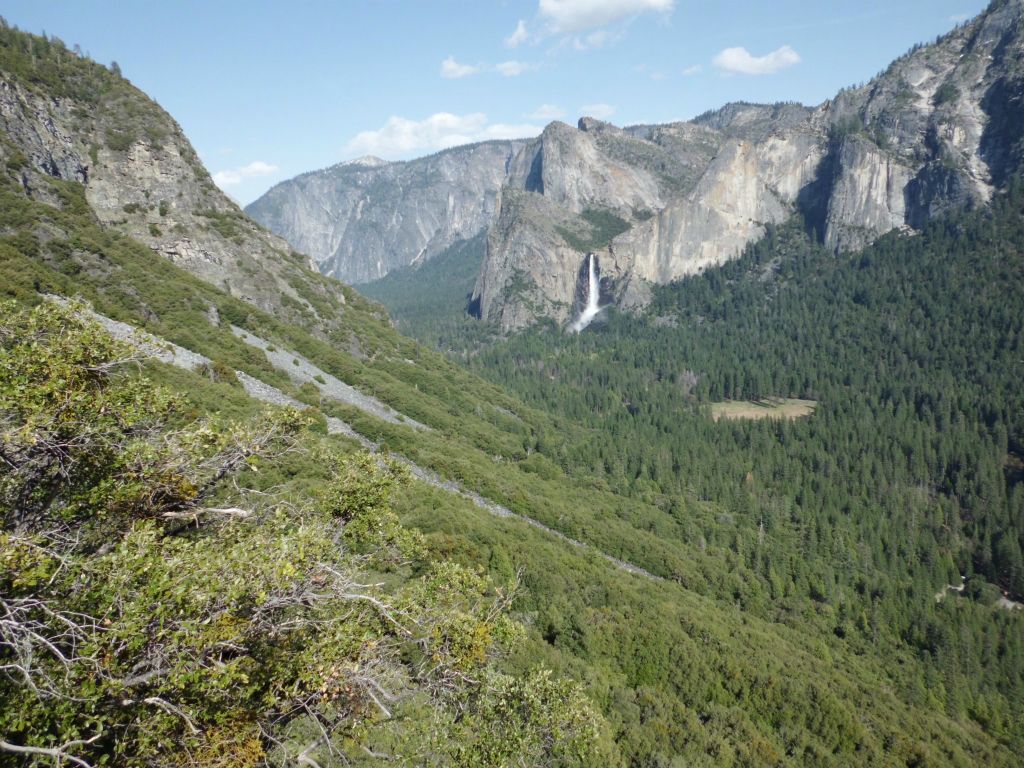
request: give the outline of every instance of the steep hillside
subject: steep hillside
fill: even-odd
[[[337,310],[326,306],[344,300],[340,286],[317,275],[308,258],[294,253],[285,242],[251,221],[218,189],[174,119],[118,74],[65,48],[62,44],[19,34],[4,26],[0,31],[0,128],[13,168],[21,161],[50,177],[82,184],[89,209],[106,230],[128,236],[198,277],[251,304],[297,322],[313,323],[326,330],[336,326]],[[24,173],[19,181],[28,197],[53,202],[51,190]]]
[[[351,161],[280,183],[246,208],[246,213],[315,259],[323,273],[346,282],[361,283],[379,279],[396,269],[429,260],[458,241],[474,237],[487,228],[493,218],[497,196],[510,161],[523,145],[517,141],[494,141],[450,149],[431,156],[407,162],[388,163],[372,157]]]

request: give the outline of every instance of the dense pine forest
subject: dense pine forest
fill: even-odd
[[[758,580],[735,590],[738,604],[783,623],[804,620],[807,614],[853,646],[889,643],[911,647],[928,665],[920,692],[953,713],[965,713],[1008,734],[1016,730],[1024,703],[1024,626],[1016,611],[991,608],[1002,595],[1024,595],[1024,487],[1021,471],[1024,435],[1024,192],[1019,181],[988,210],[964,214],[932,224],[920,236],[889,235],[861,253],[834,257],[812,242],[797,222],[772,230],[736,262],[660,289],[643,318],[610,312],[605,324],[575,336],[551,326],[514,337],[466,359],[472,370],[508,385],[528,403],[595,426],[587,441],[560,447],[559,460],[568,472],[673,509],[677,497],[715,499],[737,526],[687,526],[692,540],[728,547]],[[713,421],[710,402],[759,399],[798,397],[818,402],[812,416],[794,420]],[[942,592],[966,577],[966,599],[947,598]]]
[[[414,282],[400,273],[370,287],[394,310],[400,327],[435,345],[534,406],[591,426],[582,440],[561,442],[552,453],[565,473],[658,506],[676,517],[688,543],[727,549],[737,566],[735,603],[770,620],[827,631],[861,653],[872,647],[910,648],[925,665],[916,696],[1017,739],[1024,705],[1024,622],[1013,604],[1024,594],[1024,250],[1024,192],[1019,180],[987,210],[964,213],[932,224],[919,236],[891,234],[860,253],[835,256],[816,243],[798,220],[773,228],[737,261],[656,290],[653,303],[640,317],[607,310],[599,322],[578,336],[550,323],[495,344],[468,320],[431,299],[415,300]],[[715,403],[749,401],[770,408],[774,398],[801,398],[816,403],[812,415],[797,419],[714,420]],[[717,517],[696,522],[683,500],[714,500],[724,509]]]

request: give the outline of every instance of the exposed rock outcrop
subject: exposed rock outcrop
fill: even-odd
[[[318,317],[315,295],[330,292],[342,299],[342,288],[314,273],[308,259],[291,253],[287,243],[247,218],[235,204],[217,188],[177,123],[162,109],[116,73],[65,50],[69,62],[66,80],[58,94],[0,70],[0,133],[4,138],[5,154],[16,152],[25,157],[32,173],[24,173],[23,186],[27,195],[45,195],[45,185],[33,183],[33,172],[83,184],[87,203],[101,225],[135,239],[205,280],[258,307],[295,320],[329,323],[332,319]]]
[[[554,122],[547,127],[540,138],[522,150],[511,165],[507,184],[511,187],[537,193],[576,214],[599,204],[627,217],[635,211],[660,209],[664,204],[662,191],[653,173],[638,162],[631,163],[600,147],[598,135],[617,144],[636,142],[620,131],[612,132],[606,129],[595,136],[592,122],[590,131],[575,129],[562,122]],[[588,118],[579,121],[585,126]]]

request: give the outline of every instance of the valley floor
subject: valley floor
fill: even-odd
[[[757,400],[729,401],[711,403],[712,418],[716,421],[723,418],[729,420],[792,419],[810,416],[818,405],[816,401],[794,398],[769,397]]]

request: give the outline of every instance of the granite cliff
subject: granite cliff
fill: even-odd
[[[370,156],[283,181],[245,209],[250,216],[288,240],[297,249],[314,257],[323,273],[354,284],[379,279],[395,269],[428,260],[455,243],[470,238],[486,230],[494,216],[497,196],[509,165],[524,142],[494,141],[455,148],[409,162],[387,162]]]
[[[648,287],[701,271],[735,257],[769,225],[798,214],[835,252],[858,249],[892,229],[910,231],[949,209],[986,203],[1019,163],[1022,137],[1022,27],[1024,0],[994,2],[985,13],[931,44],[913,49],[865,86],[845,90],[821,106],[732,104],[687,123],[619,129],[584,117],[576,128],[553,123],[513,163],[474,292],[473,309],[483,318],[512,330],[546,316],[566,322],[579,310],[579,268],[591,251],[600,263],[602,302],[628,306],[644,302]],[[592,226],[598,213],[621,221],[621,233]]]

